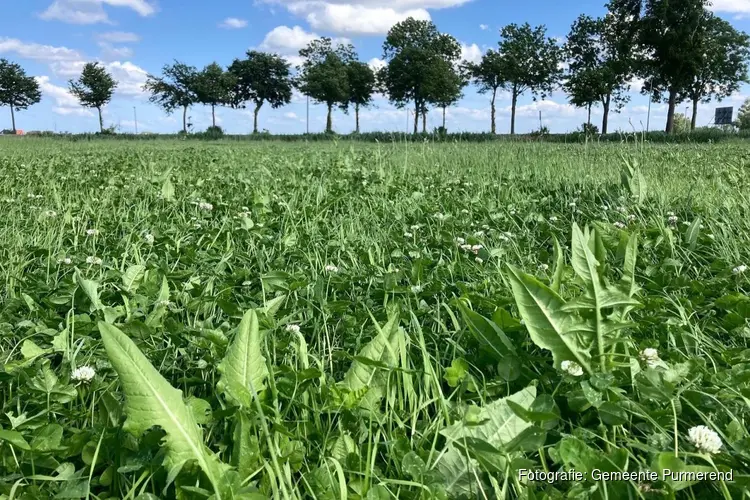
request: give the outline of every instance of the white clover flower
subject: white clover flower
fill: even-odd
[[[547,271],[549,269],[549,265],[543,263],[538,266],[538,269],[542,271]]]
[[[57,216],[57,212],[53,210],[46,210],[44,213],[45,216],[52,218]]]
[[[631,222],[635,221],[637,219],[636,215],[630,214],[632,215],[628,215],[627,218],[628,221]]]
[[[474,236],[477,237],[483,237],[485,235],[485,231],[480,231],[482,230],[474,232]]]
[[[300,333],[300,329],[299,325],[295,324],[290,324],[286,325],[285,329],[287,332],[291,332],[296,334]]]
[[[559,219],[555,216],[551,216],[550,218],[549,216],[549,221],[552,222],[557,222],[558,220]]]
[[[489,230],[490,228],[490,226],[486,224],[484,224],[480,227],[485,230]]]
[[[64,257],[66,258],[58,259],[58,264],[62,264],[69,265],[72,263],[72,259],[68,257]]]
[[[481,264],[485,261],[482,258],[478,257],[476,257],[475,260],[476,263]]]
[[[627,226],[623,223],[618,221],[614,223],[614,226],[619,229],[623,229]]]
[[[510,215],[516,215],[516,210],[510,210]]]
[[[678,217],[672,215],[668,217],[668,222],[673,225],[677,223],[678,221]]]
[[[90,256],[86,258],[86,263],[92,265],[101,265],[102,263],[103,262],[101,258],[94,256]]]
[[[652,368],[658,365],[660,361],[659,355],[657,350],[653,348],[645,348],[640,353],[640,357],[648,366]]]
[[[465,239],[461,237],[457,237],[455,241],[460,245],[464,245],[465,243]]]
[[[622,213],[626,213],[627,212],[627,208],[623,206],[619,206],[616,210]]]
[[[576,207],[576,202],[571,202],[567,205],[572,208]]]
[[[412,238],[413,237],[413,233],[409,232],[405,232],[404,235],[404,237],[408,238]]]
[[[576,361],[566,360],[561,363],[561,369],[568,374],[575,377],[581,376],[584,374],[583,369]]]
[[[474,254],[478,254],[481,249],[485,247],[482,246],[484,245],[478,244],[471,246],[471,250]]]
[[[250,218],[251,214],[251,212],[246,210],[244,210],[240,212],[239,211],[238,216],[241,218]]]
[[[732,269],[733,274],[741,274],[747,271],[747,266],[743,264]]]
[[[95,236],[99,234],[99,231],[96,229],[87,229],[86,231],[86,235],[89,236]]]
[[[472,246],[469,244],[461,244],[460,247],[463,250],[468,251],[472,249]]]
[[[339,271],[338,267],[334,265],[329,264],[324,267],[325,271],[333,273],[337,273]]]
[[[252,281],[243,281],[242,285],[243,287],[247,287],[252,285]]]
[[[78,368],[73,371],[71,376],[72,380],[79,382],[89,383],[93,379],[96,373],[93,367],[87,366],[83,366]]]
[[[411,292],[415,294],[417,294],[423,291],[423,286],[419,285],[415,285],[411,286]]]
[[[213,208],[214,208],[212,204],[207,202],[200,202],[198,205],[199,209],[209,211],[213,210]]]
[[[144,235],[144,241],[148,244],[150,245],[154,243],[154,237],[152,234],[148,233]]]
[[[665,214],[669,217],[675,216],[675,213],[671,211],[670,211]]]
[[[442,221],[448,218],[448,216],[444,214],[440,213],[436,213],[435,215],[434,213],[434,217],[439,220]]]
[[[410,226],[410,228],[412,231],[416,231],[420,229],[421,225],[417,224]]]
[[[700,453],[714,454],[719,453],[722,446],[722,442],[721,439],[717,433],[711,429],[702,425],[689,428],[688,435],[688,439],[697,449]]]
[[[469,210],[467,209],[462,209],[461,212],[463,214],[468,214],[469,212]]]

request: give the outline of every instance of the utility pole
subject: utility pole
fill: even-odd
[[[134,115],[135,133],[137,136],[138,132],[138,126],[137,117],[136,108],[137,107],[133,106]]]
[[[543,127],[542,120],[542,112],[543,111],[539,110],[539,116],[540,132],[541,132]]]

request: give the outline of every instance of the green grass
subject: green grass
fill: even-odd
[[[750,375],[748,275],[736,268],[750,262],[749,150],[742,143],[666,145],[563,145],[531,143],[457,144],[90,142],[0,140],[0,347],[4,366],[0,376],[0,498],[383,498],[708,498],[750,498]],[[526,482],[517,471],[652,471],[734,471],[733,481]],[[719,453],[701,454],[687,431],[702,424],[716,432],[723,443]],[[72,377],[83,366],[96,370],[92,381]],[[649,365],[638,353],[654,347],[660,358]],[[583,366],[583,375],[566,374],[571,359]]]

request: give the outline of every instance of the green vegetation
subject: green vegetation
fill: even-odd
[[[747,150],[742,144],[701,145],[488,143],[483,145],[322,143],[312,149],[305,144],[4,140],[0,149],[0,272],[0,337],[3,360],[0,389],[0,497],[5,498],[316,498],[320,499],[545,498],[742,498],[748,497],[750,392],[750,318]],[[592,481],[530,482],[518,476],[521,469],[540,471],[734,471],[733,481]]]

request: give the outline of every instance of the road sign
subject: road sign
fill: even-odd
[[[714,123],[717,125],[731,125],[733,116],[733,107],[723,107],[719,108],[716,108],[715,115]]]

